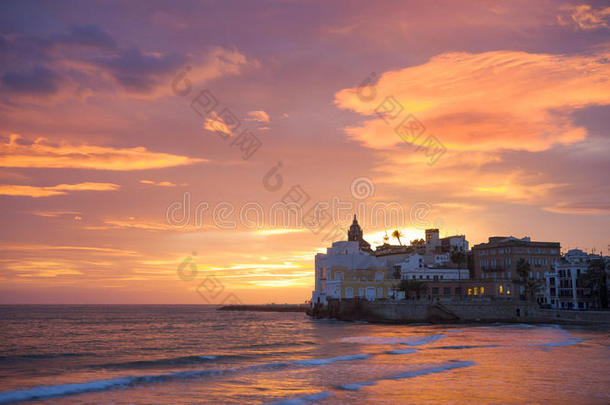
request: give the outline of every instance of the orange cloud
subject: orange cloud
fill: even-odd
[[[145,184],[163,187],[176,187],[176,184],[166,181],[157,182],[150,180],[140,180],[140,183]]]
[[[42,197],[46,197],[58,195],[63,195],[70,191],[113,191],[118,190],[121,186],[110,183],[103,183],[83,182],[85,183],[71,184],[62,184],[54,186],[46,187],[19,185],[0,185],[0,195],[15,196],[24,196],[37,198]]]
[[[255,110],[247,113],[247,117],[246,120],[249,121],[253,121],[266,123],[270,122],[270,118],[268,114],[263,110]]]
[[[404,142],[394,130],[408,114],[414,114],[426,128],[426,133],[434,135],[449,149],[485,151],[507,149],[534,151],[545,150],[558,143],[569,144],[586,138],[586,130],[575,125],[571,117],[573,110],[596,104],[601,105],[610,104],[610,52],[589,56],[577,56],[538,54],[510,51],[496,51],[479,54],[461,53],[441,54],[420,65],[383,73],[375,85],[376,96],[362,95],[364,89],[352,88],[341,90],[335,94],[335,105],[373,118],[363,124],[346,128],[347,135],[371,148],[388,149]],[[396,109],[377,115],[391,108],[392,101]],[[395,114],[403,107],[400,115]]]
[[[582,30],[589,30],[610,27],[610,6],[602,9],[594,9],[589,5],[583,4],[581,5],[565,5],[559,8],[563,12],[557,16],[557,20],[560,25],[569,26]]]
[[[575,202],[573,203],[563,203],[557,204],[553,206],[543,207],[546,211],[563,214],[586,214],[593,215],[606,214],[610,214],[610,203],[606,202]]]
[[[37,216],[46,217],[50,217],[55,218],[70,215],[68,216],[80,217],[81,213],[78,211],[34,211],[30,212],[30,213]]]
[[[215,111],[211,111],[210,116],[205,121],[203,125],[204,129],[213,132],[230,136],[233,136],[233,132],[230,128],[225,122]]]
[[[565,183],[549,182],[541,172],[529,172],[523,169],[503,170],[486,170],[487,166],[502,163],[500,155],[493,152],[482,152],[452,151],[430,167],[426,163],[427,157],[422,153],[407,153],[401,154],[384,151],[378,153],[382,158],[383,163],[374,169],[379,173],[376,177],[378,182],[418,190],[425,190],[438,198],[470,201],[466,205],[459,203],[434,202],[434,205],[445,209],[476,210],[478,206],[474,203],[478,201],[499,202],[508,202],[524,204],[546,203],[546,199],[554,191],[566,185]]]
[[[39,138],[29,145],[18,141],[23,138],[16,134],[12,134],[8,142],[0,144],[0,167],[35,168],[75,168],[124,171],[163,168],[209,161],[205,159],[194,158],[150,151],[143,147],[127,148],[117,148],[87,145],[73,145],[63,142],[59,144],[50,144],[43,138]]]

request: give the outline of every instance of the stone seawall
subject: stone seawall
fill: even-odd
[[[524,301],[510,300],[502,300],[486,301],[482,300],[462,301],[442,301],[438,302],[420,301],[369,301],[347,300],[341,301],[331,300],[326,308],[310,313],[314,316],[325,318],[334,318],[342,320],[362,320],[372,322],[408,323],[427,322],[448,323],[457,322],[508,322],[541,323],[578,323],[610,325],[610,311],[572,311],[541,309],[535,304]]]

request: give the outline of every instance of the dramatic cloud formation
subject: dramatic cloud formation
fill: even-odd
[[[145,147],[125,148],[121,149],[88,145],[73,145],[65,143],[51,144],[44,139],[37,139],[32,143],[22,143],[23,137],[13,134],[6,143],[0,144],[0,167],[29,168],[75,168],[124,171],[169,167],[203,162],[207,160],[148,151]]]
[[[56,73],[42,66],[36,66],[32,71],[18,72],[7,72],[2,77],[2,82],[7,89],[18,93],[33,94],[53,94],[58,90],[60,78]]]
[[[189,85],[193,86],[222,76],[239,74],[244,68],[259,66],[257,61],[248,59],[236,49],[213,46],[202,52],[188,55],[172,52],[160,52],[156,50],[145,50],[135,47],[121,48],[111,35],[94,25],[72,26],[65,32],[45,37],[33,35],[20,35],[0,36],[0,48],[11,64],[0,67],[0,82],[4,91],[13,96],[23,97],[30,102],[42,102],[34,97],[62,95],[64,99],[79,94],[85,94],[89,91],[104,92],[120,90],[126,94],[140,98],[156,98],[174,93],[173,79],[182,72],[189,72]],[[36,56],[36,65],[32,65],[32,56]]]
[[[213,277],[245,303],[301,302],[311,296],[314,254],[331,244],[326,231],[316,234],[271,214],[271,204],[300,195],[308,211],[316,201],[347,202],[330,238],[341,239],[360,205],[390,210],[390,201],[404,208],[404,217],[383,224],[369,215],[357,215],[371,244],[383,243],[386,230],[400,229],[408,240],[422,238],[427,227],[439,227],[441,235],[464,233],[473,245],[495,234],[561,242],[562,248],[607,246],[609,229],[610,115],[608,5],[601,1],[437,1],[389,0],[382,3],[358,0],[347,2],[280,2],[270,11],[267,4],[252,2],[236,8],[233,2],[193,3],[187,7],[151,2],[122,2],[118,19],[115,8],[96,2],[34,6],[29,2],[10,1],[0,14],[0,201],[3,225],[0,229],[0,302],[207,303],[195,290],[204,277]],[[198,266],[199,278],[189,283],[178,277],[177,268],[189,258]],[[241,223],[243,207],[258,205],[265,211],[254,228]],[[428,136],[434,136],[448,149],[433,162],[423,145]],[[351,184],[364,176],[375,193],[361,200],[353,194]],[[248,129],[263,144],[247,160],[244,153],[255,145],[238,136]],[[421,136],[404,136],[423,129]],[[411,113],[410,121],[395,131]]]
[[[563,13],[557,16],[558,22],[562,25],[571,26],[578,29],[585,30],[590,30],[610,27],[610,7],[596,9],[589,5],[582,4],[580,5],[564,5],[559,8]]]
[[[501,51],[480,54],[448,53],[434,57],[424,64],[384,73],[374,85],[376,96],[374,101],[360,94],[369,89],[355,88],[347,89],[337,92],[335,102],[339,107],[353,110],[366,116],[382,115],[382,117],[366,121],[363,126],[350,126],[346,130],[351,137],[372,148],[387,149],[404,142],[395,131],[403,117],[410,113],[414,114],[420,122],[450,150],[487,150],[516,149],[532,151],[545,150],[558,143],[568,144],[585,139],[586,130],[574,124],[571,113],[580,108],[596,104],[610,104],[610,53],[605,52],[590,56],[570,56]],[[401,119],[392,119],[396,114],[402,112]]]

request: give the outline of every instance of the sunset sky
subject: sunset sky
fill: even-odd
[[[559,241],[563,249],[576,248],[608,252],[610,238],[610,7],[607,2],[536,1],[346,2],[303,1],[107,2],[4,1],[0,7],[0,303],[265,303],[302,302],[312,297],[314,256],[330,244],[326,237],[296,223],[278,224],[268,213],[295,185],[309,196],[308,202],[340,200],[350,206],[338,217],[337,229],[346,231],[357,208],[367,213],[360,221],[371,245],[382,244],[385,230],[401,229],[406,241],[423,236],[425,227],[440,227],[441,236],[464,233],[472,246],[494,235],[530,236],[532,240]],[[400,204],[405,218],[373,225],[368,214],[376,202]],[[409,115],[425,129],[416,141],[408,144],[395,129]],[[261,207],[265,216],[257,227],[238,218],[246,205]],[[245,133],[260,140],[261,147],[246,160],[239,139]],[[432,159],[423,145],[432,135],[447,151]],[[218,104],[204,116],[194,110],[201,105],[201,94],[214,96]],[[178,269],[197,269],[196,278],[178,276]],[[186,201],[188,218],[179,218]]]

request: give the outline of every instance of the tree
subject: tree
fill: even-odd
[[[412,279],[410,280],[402,280],[396,288],[400,291],[404,291],[407,298],[410,291],[415,292],[417,299],[420,299],[420,295],[427,291],[427,284],[422,281]]]
[[[453,247],[453,249],[450,258],[452,262],[456,264],[458,268],[462,268],[462,266],[466,261],[466,255],[462,250],[457,248],[458,247]]]
[[[520,278],[519,283],[524,286],[524,293],[528,300],[533,300],[537,292],[541,285],[537,280],[530,278],[530,274],[531,270],[529,262],[524,259],[525,258],[520,258],[516,266],[516,271]]]
[[[606,264],[602,258],[590,260],[587,272],[580,275],[579,280],[582,284],[584,288],[588,288],[591,292],[591,296],[594,300],[596,307],[600,309],[604,309],[608,307],[607,279]]]
[[[392,233],[392,237],[396,238],[397,239],[400,246],[402,246],[402,244],[400,238],[402,236],[403,236],[399,230],[394,230]]]
[[[425,246],[426,243],[424,239],[416,239],[409,242],[414,246],[419,246],[417,245]]]

